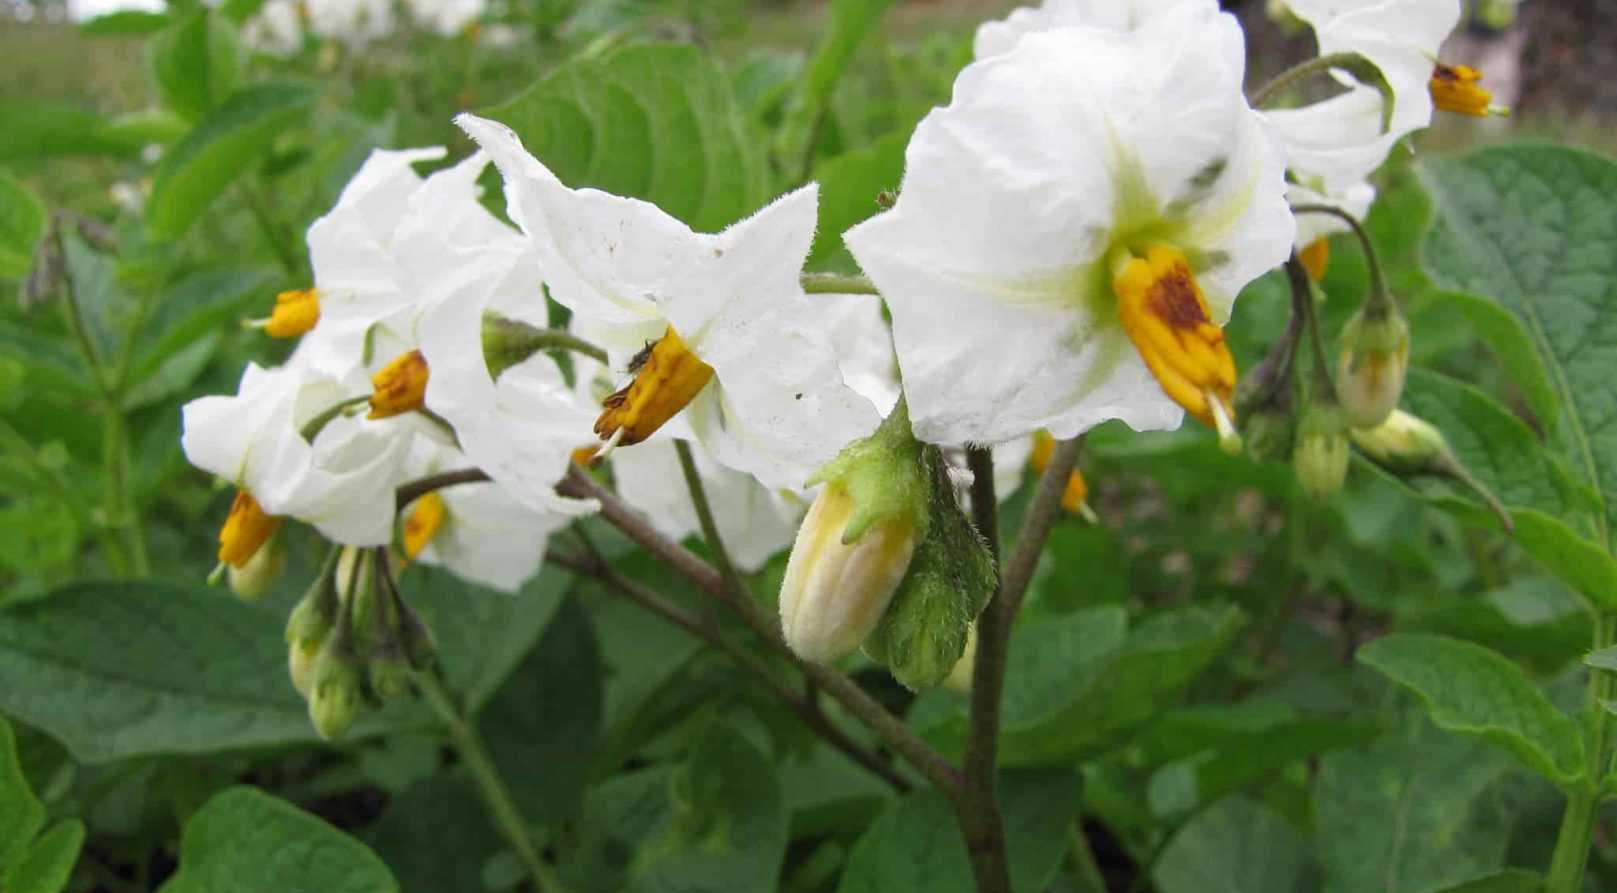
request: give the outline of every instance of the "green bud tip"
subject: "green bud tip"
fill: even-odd
[[[1349,460],[1348,430],[1342,410],[1332,402],[1318,402],[1307,408],[1299,422],[1293,456],[1293,465],[1299,484],[1310,497],[1319,500],[1328,498],[1340,490],[1345,482]]]
[[[1372,312],[1364,307],[1344,326],[1334,391],[1349,423],[1353,428],[1372,428],[1384,422],[1395,408],[1402,394],[1407,372],[1410,341],[1407,322],[1389,302]]]

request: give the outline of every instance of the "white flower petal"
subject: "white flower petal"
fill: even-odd
[[[1059,27],[1074,26],[1096,27],[1122,31],[1132,30],[1152,17],[1185,6],[1217,11],[1217,0],[1046,0],[1040,6],[1018,8],[1005,19],[986,23],[979,27],[974,40],[974,55],[980,59],[1010,51],[1027,34]]]

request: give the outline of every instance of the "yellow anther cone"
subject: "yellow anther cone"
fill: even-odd
[[[320,312],[318,293],[315,288],[279,292],[271,316],[263,327],[265,333],[274,338],[291,338],[300,336],[313,329],[319,320]]]
[[[411,350],[392,360],[372,377],[373,393],[370,399],[371,410],[367,418],[376,419],[387,418],[416,410],[422,406],[429,375],[429,366],[419,350]]]
[[[1236,377],[1235,364],[1220,328],[1211,322],[1207,303],[1183,253],[1172,246],[1150,245],[1144,257],[1131,256],[1117,267],[1113,282],[1121,322],[1140,355],[1170,398],[1209,427],[1216,427],[1224,437],[1234,418],[1232,401]]]
[[[219,532],[219,543],[218,560],[239,569],[244,567],[277,530],[283,519],[266,514],[255,498],[245,490],[238,490],[230,511]]]
[[[405,520],[402,533],[403,547],[407,560],[414,561],[440,531],[447,518],[447,506],[442,496],[436,492],[429,492],[417,499]]]
[[[609,440],[622,429],[617,443],[624,446],[642,442],[686,406],[714,376],[714,370],[688,349],[678,334],[671,326],[662,338],[658,340],[635,370],[635,377],[631,384],[608,397],[603,404],[603,411],[594,426],[595,433],[604,440]]]

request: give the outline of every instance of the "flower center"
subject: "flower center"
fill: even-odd
[[[613,440],[625,446],[643,441],[687,405],[713,377],[715,371],[688,349],[676,331],[670,326],[664,336],[630,365],[635,377],[629,385],[606,398],[602,412],[594,426],[595,433],[604,440]]]
[[[1446,111],[1479,117],[1484,117],[1496,111],[1492,104],[1491,92],[1481,87],[1482,73],[1470,66],[1437,64],[1429,81],[1429,91],[1436,107]]]
[[[312,288],[284,291],[277,294],[275,305],[270,318],[264,328],[265,333],[276,338],[287,338],[298,337],[314,328],[320,317],[320,309],[317,289]]]
[[[412,350],[398,356],[387,364],[372,377],[373,393],[368,402],[371,408],[368,419],[381,419],[403,414],[421,408],[429,376],[428,364],[419,350]]]
[[[1139,353],[1167,395],[1200,421],[1218,430],[1222,441],[1234,438],[1232,398],[1236,381],[1235,364],[1220,328],[1211,322],[1205,298],[1182,251],[1169,245],[1157,244],[1149,246],[1144,257],[1129,255],[1114,267],[1113,290],[1117,297],[1120,321]]]
[[[1315,282],[1322,281],[1327,270],[1329,261],[1329,241],[1327,236],[1319,236],[1298,252],[1298,259],[1304,267],[1310,279]]]
[[[220,529],[218,559],[238,569],[244,567],[277,530],[282,521],[281,517],[267,515],[254,497],[244,489],[238,491],[225,521]]]
[[[440,494],[435,491],[424,494],[416,500],[404,523],[402,534],[404,552],[408,560],[415,560],[440,531],[447,517],[446,503]]]

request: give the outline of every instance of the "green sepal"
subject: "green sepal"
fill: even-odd
[[[923,455],[923,446],[913,435],[905,401],[901,398],[892,412],[872,435],[852,443],[808,481],[809,485],[822,483],[843,488],[852,500],[854,508],[843,530],[842,543],[855,543],[875,524],[889,520],[898,520],[913,525],[918,541],[924,541],[929,521],[928,492],[928,472]]]
[[[964,652],[971,624],[981,612],[997,587],[997,569],[992,554],[959,505],[940,450],[928,445],[921,454],[929,482],[927,534],[918,540],[909,568],[875,631],[867,639],[863,648],[872,658],[887,665],[895,680],[917,692],[943,683]]]
[[[285,633],[286,639],[289,644],[323,641],[336,623],[339,604],[335,574],[341,548],[334,545],[329,551],[316,578],[289,617]]]
[[[1245,418],[1242,432],[1247,452],[1258,461],[1285,461],[1292,455],[1296,430],[1296,420],[1289,411],[1273,407],[1266,407],[1248,414]]]

